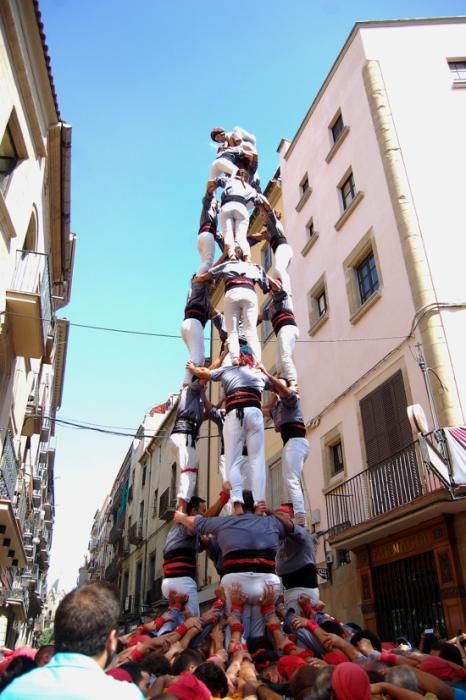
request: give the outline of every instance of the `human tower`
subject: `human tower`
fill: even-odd
[[[299,333],[293,312],[292,291],[288,269],[293,254],[280,220],[280,215],[261,192],[257,173],[258,159],[255,136],[236,126],[230,133],[219,127],[212,130],[211,136],[218,146],[203,199],[197,241],[200,264],[192,278],[184,311],[181,333],[189,352],[175,423],[169,441],[169,449],[178,467],[177,510],[186,513],[187,505],[194,493],[199,467],[199,460],[196,446],[201,422],[209,418],[217,424],[222,442],[220,468],[223,480],[231,485],[229,511],[238,514],[243,513],[243,490],[251,490],[256,513],[260,511],[265,501],[266,471],[264,448],[264,415],[271,418],[283,441],[281,460],[285,490],[296,524],[305,525],[305,507],[300,478],[309,449],[299,395],[298,379],[293,356]],[[258,322],[267,319],[271,321],[276,338],[277,376],[272,376],[261,363],[261,346],[257,333]],[[221,353],[208,368],[204,366],[204,329],[209,319],[218,330],[222,344]],[[267,275],[261,266],[252,262],[250,242],[266,239],[273,252],[272,276]],[[221,381],[224,407],[211,405],[205,393],[205,384],[209,381]],[[262,231],[248,238],[249,214],[256,207],[265,226]],[[224,283],[224,311],[219,313],[212,305],[211,298],[215,286],[221,279]],[[270,295],[259,318],[256,285]],[[267,406],[261,406],[262,391],[271,390],[273,398]],[[214,262],[217,244],[221,253],[219,260]]]

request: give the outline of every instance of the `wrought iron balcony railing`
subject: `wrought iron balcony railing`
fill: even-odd
[[[409,445],[389,458],[368,468],[340,484],[326,494],[326,501],[329,531],[331,536],[390,512],[419,498],[442,488],[441,482],[423,463],[418,450],[418,442]]]
[[[14,496],[18,472],[18,465],[11,433],[8,431],[5,436],[0,462],[0,497],[12,500]]]

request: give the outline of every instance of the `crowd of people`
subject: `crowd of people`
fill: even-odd
[[[114,591],[102,583],[86,584],[68,594],[58,606],[54,626],[54,647],[5,651],[0,686],[6,700],[24,700],[32,698],[156,698],[160,700],[260,699],[337,700],[466,698],[463,634],[452,642],[436,640],[432,648],[414,648],[405,640],[381,641],[374,632],[334,618],[319,598],[314,535],[308,530],[301,476],[309,451],[293,353],[299,334],[293,311],[293,294],[288,269],[292,255],[279,214],[261,192],[257,173],[258,159],[255,137],[237,126],[230,133],[219,127],[211,131],[218,148],[204,195],[197,244],[201,263],[192,277],[181,330],[189,355],[168,449],[178,466],[177,509],[164,547],[162,593],[167,601],[166,610],[155,618],[148,617],[126,635],[118,631],[119,603]],[[199,462],[197,443],[202,420],[215,422],[222,445],[220,467],[223,485],[217,500],[209,505],[195,493]],[[266,506],[266,468],[264,448],[264,416],[271,419],[283,442],[281,461],[286,501],[274,512]],[[201,613],[196,580],[197,556],[205,550],[220,577],[214,600]],[[276,375],[262,365],[257,326],[263,320],[271,321],[276,338]],[[271,276],[251,260],[251,243],[266,239],[275,256]],[[210,319],[220,335],[221,353],[209,367],[205,367],[204,328]],[[256,207],[265,228],[253,237],[248,231],[250,210]],[[207,397],[206,386],[209,381],[221,382],[222,398],[216,406]],[[224,286],[223,313],[212,305],[213,288],[221,280]],[[259,316],[256,285],[270,295]],[[261,401],[264,389],[273,397],[265,406]],[[216,243],[222,254],[214,263]]]
[[[381,700],[389,698],[404,700],[430,699],[447,700],[466,698],[465,635],[460,635],[453,640],[421,639],[420,648],[414,648],[405,638],[392,643],[382,642],[373,631],[361,629],[353,623],[343,623],[324,611],[322,604],[313,605],[308,596],[298,595],[299,614],[280,598],[276,600],[272,583],[265,586],[258,604],[262,625],[248,616],[248,599],[239,583],[231,585],[229,612],[224,591],[220,586],[209,609],[200,615],[191,615],[186,597],[170,592],[167,610],[155,619],[148,619],[130,634],[118,635],[119,602],[114,590],[105,583],[89,583],[68,593],[57,609],[54,625],[54,644],[35,650],[24,648],[5,654],[1,663],[0,690],[5,700],[32,700],[39,698],[70,700],[100,700],[104,698],[171,700],[210,700],[214,698],[260,700]],[[259,516],[252,514],[253,518],[274,519],[275,515]]]

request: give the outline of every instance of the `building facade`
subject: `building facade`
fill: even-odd
[[[0,436],[1,450],[0,483],[0,643],[12,647],[17,640],[30,640],[46,594],[46,580],[54,518],[54,420],[56,411],[61,406],[69,327],[67,320],[56,318],[56,313],[68,303],[71,290],[75,237],[70,231],[70,173],[71,127],[62,121],[57,102],[46,42],[37,2],[6,0],[0,4],[0,402]]]
[[[466,153],[464,141],[458,144],[453,124],[462,123],[466,110],[465,18],[357,23],[292,141],[282,141],[279,148],[286,231],[295,252],[290,269],[301,341],[296,356],[311,449],[304,475],[319,543],[319,565],[328,575],[321,592],[333,613],[377,629],[385,639],[406,635],[416,643],[424,628],[434,627],[451,635],[465,625],[466,532],[462,486],[447,473],[442,480],[425,451],[425,443],[408,419],[407,407],[418,403],[427,415],[428,430],[464,425],[465,377],[464,348],[465,292],[457,241],[461,226],[460,172]],[[428,439],[438,452],[449,462],[441,432]]]

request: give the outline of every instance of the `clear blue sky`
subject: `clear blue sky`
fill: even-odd
[[[466,0],[355,0],[351,3],[340,0],[238,0],[234,3],[176,0],[40,0],[62,118],[73,125],[72,166],[72,229],[78,236],[71,305],[62,312],[73,322],[174,334],[178,334],[188,282],[198,263],[195,241],[202,194],[214,152],[209,136],[211,127],[240,125],[257,135],[262,180],[265,184],[278,164],[276,149],[281,137],[292,137],[352,28],[357,20],[466,14]],[[182,340],[114,334],[73,328],[70,337],[63,403],[59,417],[115,426],[137,427],[146,410],[179,388],[187,353]],[[129,445],[130,440],[58,427],[56,471],[56,520],[49,583],[59,576],[62,587],[72,588],[86,550],[93,515],[102,503]]]

